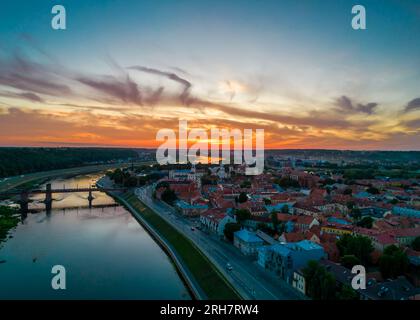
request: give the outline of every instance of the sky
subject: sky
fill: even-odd
[[[265,148],[293,149],[310,148],[369,150],[420,150],[420,0],[349,1],[339,0],[148,0],[141,1],[112,0],[2,0],[0,15],[0,146],[98,146],[157,147],[156,132],[165,128],[177,130],[179,120],[187,120],[190,128],[265,129]],[[352,6],[361,3],[366,9],[366,30],[354,30],[351,26]],[[54,30],[51,26],[53,4],[62,4],[66,10],[66,30]]]

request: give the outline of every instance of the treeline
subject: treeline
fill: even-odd
[[[129,149],[93,148],[0,148],[0,178],[42,171],[58,169],[63,169],[91,164],[104,163],[113,161],[138,158],[138,155],[136,151]]]

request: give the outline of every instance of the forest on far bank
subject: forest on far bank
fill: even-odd
[[[42,171],[71,168],[86,165],[108,163],[120,160],[126,160],[138,158],[138,153],[134,150],[130,149],[104,148],[17,148],[5,147],[0,149],[0,178]]]

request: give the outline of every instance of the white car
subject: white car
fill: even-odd
[[[233,269],[233,268],[230,263],[228,263],[226,264],[226,268],[228,271],[232,271]]]

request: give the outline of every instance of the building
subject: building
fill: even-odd
[[[404,207],[396,206],[395,205],[392,209],[392,213],[396,215],[399,215],[409,217],[420,218],[420,210],[413,209]]]
[[[305,215],[311,216],[316,218],[320,217],[322,212],[318,209],[312,206],[301,203],[296,203],[293,208],[293,210],[294,214]]]
[[[295,221],[293,222],[295,223],[294,226],[302,231],[305,231],[310,229],[314,226],[316,226],[320,225],[319,221],[313,217],[312,216],[308,216],[302,215],[304,216],[297,216]]]
[[[187,216],[197,216],[208,209],[208,206],[205,204],[191,204],[186,202],[182,200],[179,200],[175,202],[175,206],[179,212],[181,212],[182,215]]]
[[[208,210],[204,212],[200,215],[200,222],[203,227],[212,232],[220,236],[224,236],[224,228],[227,223],[232,223],[236,222],[235,216],[231,216],[225,213],[223,209],[214,208]]]
[[[418,228],[411,228],[395,229],[389,232],[391,233],[391,234],[400,245],[409,245],[413,242],[415,238],[420,236],[420,227],[416,227]]]
[[[292,287],[293,287],[300,292],[305,295],[306,295],[306,281],[302,271],[299,269],[300,270],[295,270],[293,274]]]
[[[345,234],[352,234],[353,232],[353,226],[349,225],[343,225],[336,223],[330,222],[328,222],[320,228],[323,233],[333,234],[339,236],[341,236]]]
[[[420,289],[413,286],[404,276],[401,276],[396,279],[384,282],[376,283],[372,285],[368,286],[363,290],[358,290],[361,300],[413,300],[420,295]]]
[[[381,252],[383,252],[385,248],[392,245],[396,245],[398,244],[394,237],[388,233],[383,233],[374,237],[372,243],[375,249]]]
[[[303,240],[295,243],[281,243],[263,247],[258,250],[258,264],[264,268],[274,273],[287,282],[292,283],[294,270],[300,269],[307,265],[308,261],[313,260],[319,260],[325,257],[324,249],[319,245],[308,240]]]
[[[244,229],[241,230],[234,233],[234,246],[238,248],[243,254],[251,256],[257,255],[257,249],[263,246],[264,245],[264,241],[253,232]]]

